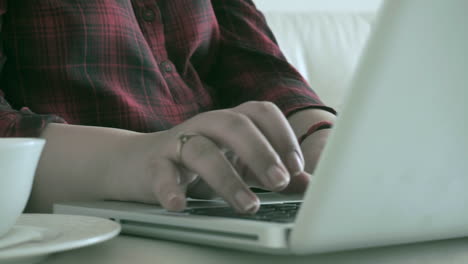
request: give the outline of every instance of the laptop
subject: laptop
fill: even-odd
[[[468,236],[468,33],[466,29],[468,4],[467,0],[387,0],[381,8],[375,29],[372,33],[353,80],[345,104],[305,195],[301,197],[287,197],[272,193],[262,195],[263,204],[259,213],[253,216],[238,215],[222,201],[190,200],[188,210],[178,213],[170,212],[153,205],[109,201],[55,204],[54,213],[76,214],[103,217],[117,221],[122,225],[123,233],[149,237],[276,254],[310,254]]]

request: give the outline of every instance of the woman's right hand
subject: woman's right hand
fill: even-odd
[[[147,134],[134,134],[124,141],[120,147],[121,158],[111,165],[112,169],[108,179],[108,195],[111,199],[152,203],[159,203],[167,209],[176,211],[185,209],[187,186],[199,177],[197,196],[211,196],[213,192],[220,196],[240,213],[253,213],[259,209],[259,201],[255,194],[249,189],[249,185],[255,185],[273,191],[280,191],[288,185],[292,175],[303,173],[304,163],[301,151],[293,131],[284,115],[274,104],[266,102],[249,102],[231,109],[202,113],[167,131]],[[248,178],[235,168],[225,156],[223,149],[230,149],[249,169]],[[191,135],[179,150],[180,135]],[[194,177],[189,175],[199,175]]]
[[[165,209],[179,211],[185,208],[187,191],[200,197],[210,197],[215,192],[240,213],[255,213],[259,207],[259,200],[249,187],[253,185],[272,191],[279,191],[285,188],[294,176],[304,173],[304,159],[293,131],[284,115],[274,104],[267,102],[248,102],[234,108],[202,113],[166,131],[147,134],[134,133],[130,135],[118,145],[120,156],[109,164],[110,172],[106,182],[106,193],[109,199],[161,204]],[[228,160],[224,154],[226,149],[233,152],[236,158],[248,167],[249,174],[239,169]],[[180,142],[182,135],[187,135],[185,144]],[[189,186],[193,189],[187,190]]]

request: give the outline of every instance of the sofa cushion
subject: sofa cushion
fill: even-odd
[[[339,111],[342,107],[343,98],[346,92],[347,86],[369,34],[374,13],[342,12],[278,12],[265,12],[266,18],[277,39],[280,46],[288,59],[304,76],[326,104],[333,107]]]

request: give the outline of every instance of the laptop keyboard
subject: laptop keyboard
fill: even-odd
[[[271,222],[285,223],[289,223],[294,222],[297,213],[300,207],[301,202],[293,202],[289,203],[267,204],[261,206],[259,210],[256,214],[252,215],[244,214],[240,214],[236,212],[230,207],[221,207],[199,208],[188,209],[184,212],[194,215],[214,216],[219,217],[224,217],[251,220]]]

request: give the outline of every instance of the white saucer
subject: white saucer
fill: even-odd
[[[100,218],[83,216],[48,214],[23,214],[18,220],[14,228],[6,235],[0,239],[0,264],[29,264],[36,263],[44,258],[49,254],[96,244],[110,239],[119,234],[121,228],[119,224],[109,220]]]

